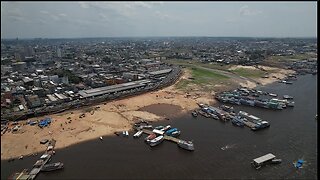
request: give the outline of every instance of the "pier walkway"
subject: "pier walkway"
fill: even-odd
[[[180,141],[184,141],[185,140],[181,140],[177,138],[163,134],[165,140],[167,140],[177,143]],[[142,129],[143,133],[145,133],[149,135],[154,133],[156,133],[152,131],[147,129]]]

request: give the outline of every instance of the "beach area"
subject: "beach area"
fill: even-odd
[[[45,145],[40,144],[40,140],[53,138],[57,140],[56,149],[68,147],[68,146],[93,139],[97,139],[101,136],[113,136],[115,132],[128,130],[132,129],[132,125],[142,119],[149,121],[157,121],[161,120],[190,111],[198,107],[197,103],[215,104],[215,100],[213,96],[216,92],[214,91],[194,91],[186,92],[177,89],[175,85],[181,80],[190,78],[191,74],[184,69],[184,73],[175,84],[160,90],[124,99],[116,100],[98,104],[93,106],[69,110],[61,113],[32,118],[28,120],[40,120],[49,117],[53,120],[48,127],[41,128],[36,125],[34,126],[26,125],[27,120],[18,121],[22,128],[15,133],[7,132],[1,136],[1,160],[16,158],[20,156],[24,156],[31,155],[35,153],[39,153],[45,150]],[[275,71],[269,74],[270,78],[263,78],[247,79],[242,82],[235,80],[238,84],[244,87],[253,88],[257,87],[257,81],[261,85],[267,85],[285,77],[295,71],[282,69],[274,69]],[[179,110],[173,114],[167,116],[160,116],[141,109],[154,104],[164,104],[177,106]],[[243,68],[253,68],[249,66]],[[79,117],[85,113],[84,117]],[[233,68],[238,68],[241,66],[237,66]],[[272,67],[263,67],[267,69]]]

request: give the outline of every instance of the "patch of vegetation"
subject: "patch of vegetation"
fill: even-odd
[[[215,72],[210,70],[204,69],[198,67],[194,67],[190,69],[192,69],[192,77],[196,79],[194,80],[201,80],[201,79],[205,80],[209,79],[220,80],[228,79],[229,77],[226,76]]]
[[[185,79],[184,79],[180,81],[175,85],[176,88],[182,90],[187,88],[190,83],[190,81]]]

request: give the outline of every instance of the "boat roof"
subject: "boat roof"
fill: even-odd
[[[259,164],[264,162],[267,161],[268,161],[276,157],[276,156],[270,153],[268,154],[267,154],[258,158],[257,158],[253,160],[254,162]]]
[[[153,132],[157,134],[163,135],[164,133],[164,131],[159,130],[155,129],[151,132]]]

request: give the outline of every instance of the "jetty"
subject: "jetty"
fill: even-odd
[[[51,160],[51,158],[55,152],[54,153],[54,149],[56,142],[57,141],[53,139],[49,141],[49,142],[45,152],[40,158],[40,160],[36,161],[36,162],[33,166],[33,167],[29,173],[28,174],[27,169],[24,169],[22,172],[13,174],[9,179],[20,180],[34,180],[45,164]]]
[[[171,141],[177,143],[181,142],[179,141],[185,141],[171,136],[165,135],[164,133],[162,134],[158,131],[152,131],[148,129],[142,129],[141,131],[144,133],[149,135],[154,133],[156,134],[163,135],[165,140]]]

